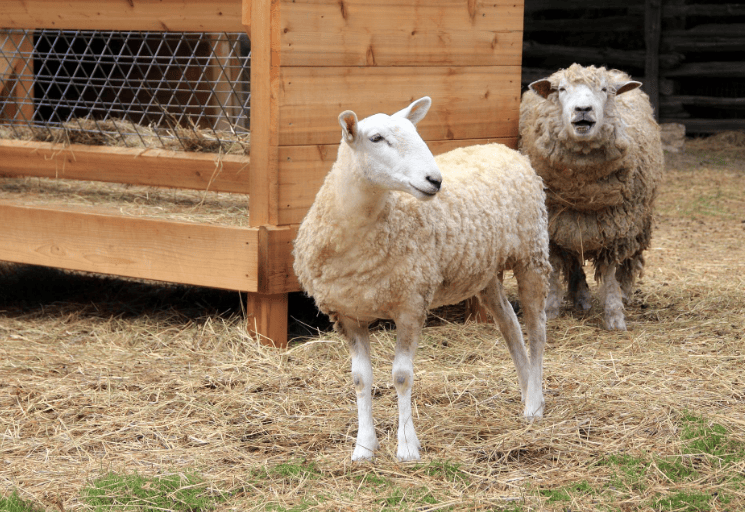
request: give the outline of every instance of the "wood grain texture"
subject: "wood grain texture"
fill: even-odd
[[[0,201],[0,223],[3,227],[0,260],[148,279],[246,291],[256,291],[258,287],[258,230],[123,216],[82,208],[50,209],[17,205],[10,201]]]
[[[310,67],[282,68],[280,79],[279,126],[279,144],[283,146],[338,143],[340,136],[337,118],[339,113],[348,109],[354,110],[360,119],[379,112],[391,113],[405,107],[414,100],[426,95],[432,98],[433,104],[426,118],[418,125],[419,131],[426,140],[468,139],[511,137],[517,136],[521,70],[519,66],[468,66],[464,67]]]
[[[241,0],[32,0],[3,0],[0,10],[0,27],[7,28],[40,29],[115,30],[224,32],[243,32]]]
[[[164,150],[91,146],[75,144],[64,147],[50,143],[9,140],[0,140],[0,176],[29,176],[110,182],[239,193],[248,193],[250,186],[249,173],[250,157],[227,155],[220,157],[214,154],[192,153]]]
[[[252,203],[250,221],[252,226],[276,225],[278,220],[277,188],[278,178],[277,174],[278,116],[280,57],[278,49],[279,41],[279,0],[252,0],[251,9],[251,42],[252,46],[251,63],[251,108],[250,112],[252,173],[250,195]]]
[[[288,304],[287,294],[264,294],[248,293],[247,298],[247,327],[250,333],[259,334],[259,341],[264,344],[281,348],[285,348],[287,344]]]
[[[279,185],[279,225],[299,224],[302,220],[313,202],[317,193],[336,158],[339,144],[328,145],[300,146],[292,147],[281,147],[279,153],[280,180]],[[437,155],[458,147],[497,142],[504,144],[514,149],[517,145],[517,137],[504,138],[428,141],[428,145],[433,154]]]
[[[282,0],[282,50],[283,66],[411,66],[521,65],[523,3],[506,0],[487,1],[440,0],[383,0],[372,2],[368,0]]]

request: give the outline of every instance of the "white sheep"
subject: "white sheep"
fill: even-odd
[[[520,113],[520,148],[546,184],[553,271],[547,303],[547,318],[558,316],[563,298],[560,270],[569,286],[569,296],[577,309],[589,310],[591,298],[583,269],[584,261],[592,261],[595,267],[595,278],[601,282],[599,297],[604,311],[604,325],[609,330],[626,330],[623,299],[630,296],[636,277],[642,273],[644,264],[643,254],[651,240],[653,206],[663,167],[663,158],[659,128],[654,119],[648,96],[638,89],[641,84],[620,71],[574,64],[532,84],[522,97]]]
[[[343,135],[337,159],[299,229],[294,248],[294,269],[303,288],[314,298],[320,310],[329,315],[348,342],[352,357],[351,370],[357,397],[359,427],[352,460],[371,459],[379,446],[373,424],[371,391],[372,379],[368,325],[378,318],[393,319],[398,330],[392,373],[398,396],[399,414],[397,457],[401,460],[418,460],[420,445],[412,422],[411,403],[414,355],[428,308],[455,303],[476,295],[496,319],[517,369],[526,418],[540,417],[543,413],[542,358],[545,341],[545,303],[549,273],[547,219],[542,182],[529,165],[528,160],[514,151],[496,144],[454,150],[435,159],[414,127],[424,117],[432,102],[425,96],[394,115],[377,114],[358,122],[355,112],[345,111],[339,117]],[[514,270],[529,338],[530,357],[525,349],[519,323],[502,287],[503,270]]]

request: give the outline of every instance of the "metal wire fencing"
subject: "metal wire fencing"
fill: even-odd
[[[250,89],[250,43],[243,33],[128,32],[52,30],[7,30],[0,33],[0,138],[113,145],[131,147],[155,147],[193,151],[218,151],[237,146],[248,153]]]

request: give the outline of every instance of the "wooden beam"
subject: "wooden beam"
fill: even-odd
[[[168,150],[91,146],[76,144],[63,146],[50,143],[0,139],[0,176],[30,176],[111,182],[236,193],[248,193],[250,189],[249,171],[250,157],[230,155],[219,156],[215,154],[181,152]]]
[[[249,193],[251,198],[251,212],[250,221],[252,226],[273,225],[278,224],[278,163],[278,116],[280,60],[279,39],[279,25],[280,21],[279,0],[251,0],[251,45],[252,49],[251,66],[251,96],[250,125],[252,137],[251,155],[252,161],[252,174]]]
[[[671,77],[694,76],[714,78],[715,77],[745,77],[745,63],[738,61],[727,61],[725,62],[697,62],[685,64],[676,69],[663,72],[664,76]]]
[[[124,216],[112,213],[80,208],[55,209],[25,206],[2,200],[0,204],[0,222],[3,242],[0,246],[0,260],[147,279],[253,292],[258,289],[259,257],[258,230],[254,229],[198,224]]]
[[[365,0],[288,0],[283,0],[281,35],[283,66],[400,66],[435,65],[439,66],[500,65],[521,65],[520,48],[522,38],[523,9],[522,1],[502,0],[443,1],[419,0],[381,0],[373,2]]]
[[[0,12],[0,27],[11,29],[45,29],[106,30],[226,32],[244,32],[241,0],[32,0],[3,0]]]
[[[285,348],[287,344],[288,306],[288,294],[264,294],[248,293],[247,298],[247,327],[250,332],[259,337],[259,341],[264,344],[281,348]]]
[[[520,66],[464,66],[459,67],[306,67],[282,68],[280,92],[279,121],[279,144],[283,146],[319,144],[339,144],[340,130],[337,119],[339,113],[347,109],[354,110],[360,119],[379,112],[393,113],[421,96],[428,95],[434,102],[427,116],[417,127],[424,140],[473,139],[517,136],[520,95]],[[380,94],[380,90],[396,91],[396,95]],[[254,137],[252,139],[252,163],[255,156]]]

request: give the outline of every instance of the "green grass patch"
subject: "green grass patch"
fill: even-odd
[[[434,461],[424,465],[417,465],[414,467],[415,471],[421,471],[425,474],[432,477],[441,479],[447,482],[468,484],[469,482],[468,476],[460,469],[460,465],[447,461]]]
[[[585,481],[575,483],[560,488],[539,490],[539,494],[544,497],[548,498],[547,502],[549,503],[565,501],[571,501],[573,497],[595,494],[597,492]]]
[[[404,489],[400,487],[394,487],[388,495],[379,500],[384,510],[415,510],[421,508],[423,504],[430,505],[434,505],[438,503],[436,499],[427,488],[423,487]],[[451,510],[451,507],[440,509],[443,510]]]
[[[44,507],[39,507],[30,502],[21,499],[15,491],[8,497],[0,497],[0,512],[44,512]]]
[[[218,503],[224,500],[223,496],[210,492],[203,480],[193,474],[180,475],[176,474],[153,477],[146,477],[136,473],[123,475],[111,472],[97,479],[82,492],[83,500],[96,511],[133,510],[145,512],[166,510],[183,511],[204,511],[213,509]]]
[[[721,459],[725,464],[745,458],[745,446],[731,440],[725,427],[715,423],[711,423],[704,418],[686,412],[681,419],[682,427],[681,440],[685,441],[684,454],[703,454]]]
[[[710,504],[712,498],[709,494],[697,492],[690,492],[680,491],[657,499],[653,502],[652,507],[655,511],[696,512],[704,512],[712,509]]]

